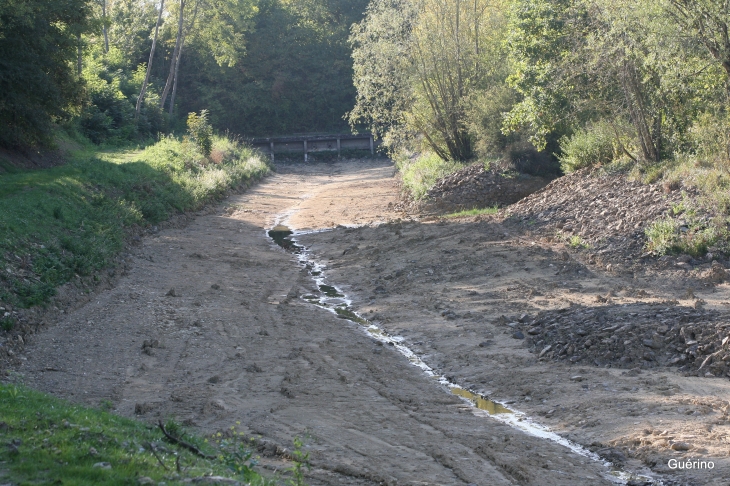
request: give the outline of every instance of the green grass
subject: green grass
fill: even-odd
[[[252,469],[255,463],[247,446],[248,442],[233,427],[224,434],[218,433],[205,439],[187,434],[183,436],[185,441],[194,443],[207,454],[214,455],[215,459],[205,459],[194,455],[186,449],[166,441],[159,429],[136,421],[120,417],[101,410],[75,405],[29,389],[13,385],[0,385],[0,482],[13,484],[126,485],[144,484],[138,480],[142,477],[150,478],[150,483],[182,484],[182,480],[211,474],[237,479],[249,485],[274,485],[273,481],[264,479]],[[180,435],[184,432],[176,425],[168,422],[168,428]],[[111,468],[99,467],[100,463],[107,463]]]
[[[591,245],[586,242],[581,236],[577,235],[572,235],[567,241],[570,247],[577,249],[590,249]]]
[[[444,217],[449,218],[466,217],[482,215],[489,215],[496,214],[500,209],[496,206],[491,207],[483,208],[475,208],[467,210],[463,210],[445,215]]]
[[[464,167],[464,164],[454,161],[445,161],[436,155],[430,153],[426,153],[419,156],[414,160],[404,158],[396,160],[397,166],[400,171],[404,188],[414,199],[419,200],[424,198],[427,193],[434,185],[438,180]]]
[[[191,143],[168,137],[143,150],[96,151],[91,149],[77,151],[66,165],[49,169],[26,171],[10,170],[0,175],[0,302],[25,307],[41,304],[53,296],[57,287],[79,276],[93,276],[95,272],[109,265],[123,248],[130,228],[154,225],[177,213],[196,209],[226,193],[230,189],[262,176],[269,171],[268,164],[249,149],[230,139],[217,137],[214,142],[213,150],[209,159],[204,158]]]

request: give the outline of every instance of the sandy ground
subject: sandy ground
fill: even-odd
[[[34,337],[26,348],[18,375],[30,386],[73,400],[95,405],[111,399],[117,413],[151,421],[170,416],[205,433],[236,426],[259,439],[265,469],[287,468],[282,451],[291,447],[294,436],[304,437],[313,463],[307,479],[311,485],[347,484],[480,485],[509,484],[559,485],[608,484],[605,467],[558,444],[523,433],[479,413],[413,365],[392,347],[381,345],[359,326],[298,298],[318,289],[294,256],[273,244],[264,231],[282,222],[299,231],[355,224],[300,237],[326,269],[327,282],[345,290],[357,311],[393,335],[397,335],[430,366],[458,384],[524,412],[555,431],[609,458],[629,471],[646,472],[651,468],[669,484],[727,484],[730,471],[727,434],[730,381],[687,377],[668,371],[635,372],[541,361],[524,346],[501,315],[513,316],[574,305],[599,306],[594,295],[618,288],[646,288],[647,298],[614,296],[611,305],[646,305],[677,297],[666,282],[657,290],[649,279],[625,281],[573,261],[564,251],[510,234],[496,222],[457,221],[448,223],[405,221],[393,209],[398,197],[392,164],[382,159],[331,164],[283,165],[262,183],[198,217],[184,228],[163,230],[128,250],[129,271],[113,289],[99,292],[93,300]],[[676,473],[666,466],[669,458],[714,460],[714,470]],[[719,287],[701,296],[711,306],[727,300],[728,289]],[[672,443],[686,442],[688,451],[671,450]],[[575,271],[556,274],[555,267],[575,266]]]

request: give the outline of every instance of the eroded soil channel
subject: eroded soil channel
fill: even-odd
[[[660,480],[644,475],[623,471],[603,458],[579,445],[558,435],[534,421],[523,413],[509,408],[503,404],[451,382],[445,377],[429,367],[419,356],[406,346],[402,337],[390,335],[367,319],[357,314],[351,307],[351,302],[341,290],[334,286],[325,283],[324,268],[310,257],[306,247],[298,243],[296,231],[282,224],[278,224],[268,232],[269,237],[280,247],[296,255],[301,265],[307,270],[314,280],[320,293],[317,295],[310,293],[300,297],[307,302],[332,311],[340,318],[359,325],[379,343],[392,346],[408,359],[409,363],[419,368],[430,378],[435,379],[446,392],[459,397],[479,411],[486,412],[486,418],[492,418],[509,425],[532,436],[552,441],[565,447],[572,452],[603,464],[607,470],[603,477],[618,484],[663,484]]]
[[[634,278],[588,268],[560,249],[525,239],[497,221],[439,223],[418,221],[394,210],[398,194],[392,164],[384,159],[320,164],[282,165],[262,183],[199,215],[183,227],[155,231],[125,253],[129,272],[114,287],[99,292],[79,309],[58,307],[59,318],[31,339],[17,362],[15,378],[33,387],[76,401],[97,405],[109,399],[117,413],[153,422],[170,416],[204,433],[229,430],[232,425],[254,437],[264,467],[271,472],[289,467],[286,457],[295,436],[304,438],[313,466],[306,479],[313,485],[484,485],[507,484],[558,485],[613,484],[604,465],[556,443],[524,433],[487,415],[458,396],[440,391],[435,379],[403,357],[398,344],[451,383],[532,417],[563,437],[630,471],[662,477],[666,484],[723,484],[728,474],[728,380],[687,377],[670,370],[608,368],[541,358],[515,334],[526,333],[538,312],[597,311],[602,306],[633,306],[666,314],[667,300],[681,300],[680,290],[661,276]],[[266,233],[284,220],[298,231],[297,243],[306,249],[311,269],[295,264],[301,256],[275,247]],[[666,460],[694,456],[715,460],[714,471],[668,471]],[[730,300],[726,286],[696,293],[710,309]],[[374,332],[364,332],[356,317],[401,340],[391,346]],[[595,295],[622,288],[607,302],[596,304]],[[678,441],[689,444],[685,450],[670,449]],[[330,302],[329,310],[308,302]]]

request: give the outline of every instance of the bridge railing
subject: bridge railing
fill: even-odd
[[[337,152],[338,158],[343,150],[368,150],[374,155],[375,143],[372,134],[365,134],[346,134],[272,137],[268,138],[256,138],[250,141],[252,146],[270,155],[273,161],[276,154],[288,155],[298,153],[303,153],[304,161],[308,161],[308,154],[315,152]]]

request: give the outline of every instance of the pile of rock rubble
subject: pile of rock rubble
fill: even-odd
[[[540,359],[632,369],[665,366],[677,367],[678,371],[706,377],[730,376],[730,314],[703,309],[701,305],[694,307],[678,305],[676,301],[657,303],[639,303],[628,305],[612,305],[609,297],[596,296],[607,304],[596,307],[573,306],[565,309],[541,312],[534,316],[502,317],[498,319],[516,339],[524,339],[527,347]]]

